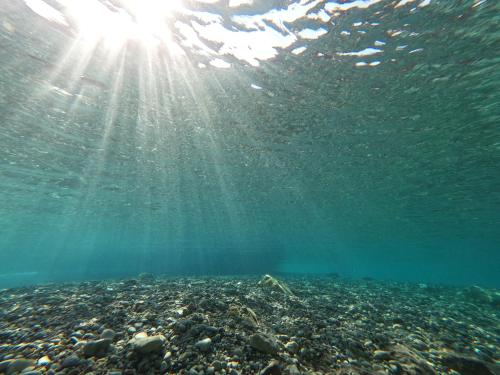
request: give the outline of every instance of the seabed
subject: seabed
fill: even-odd
[[[452,374],[475,375],[500,373],[498,346],[500,341],[500,292],[474,287],[465,288],[367,280],[347,280],[336,277],[280,277],[276,283],[263,282],[258,276],[217,277],[160,278],[145,274],[134,279],[52,284],[0,290],[0,374],[125,374],[233,374]]]

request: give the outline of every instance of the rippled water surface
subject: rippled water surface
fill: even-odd
[[[474,1],[402,0],[310,1],[218,0],[191,1],[75,0],[2,0],[0,18],[0,281],[64,279],[128,275],[143,271],[166,273],[336,272],[346,276],[366,276],[436,282],[499,285],[500,253],[500,2],[491,0]]]

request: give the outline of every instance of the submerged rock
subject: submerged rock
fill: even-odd
[[[279,345],[276,339],[272,336],[267,334],[261,333],[257,333],[251,336],[250,335],[249,343],[251,347],[261,352],[269,354],[273,354],[277,353],[279,349]]]
[[[459,372],[462,375],[498,375],[500,372],[500,368],[495,368],[491,365],[477,359],[469,357],[451,353],[446,353],[442,355],[441,360],[444,365],[449,368]]]
[[[281,375],[282,373],[281,368],[278,361],[274,360],[273,359],[260,373],[260,375]]]
[[[100,336],[101,336],[102,339],[106,339],[113,340],[116,334],[112,329],[104,329]]]
[[[464,296],[468,298],[472,301],[474,302],[485,303],[491,303],[492,299],[488,292],[482,288],[478,286],[471,286],[463,290],[463,292]]]
[[[142,354],[146,354],[158,352],[162,351],[164,344],[166,340],[163,335],[149,336],[145,333],[140,333],[130,340],[129,339],[129,343],[134,351]]]
[[[289,287],[284,283],[280,281],[279,281],[270,275],[267,274],[263,276],[263,278],[259,281],[258,285],[274,290],[287,295],[293,295],[293,294]]]
[[[100,357],[104,356],[107,352],[109,348],[111,343],[111,339],[102,339],[94,341],[90,341],[84,344],[83,348],[83,352],[86,357],[97,356],[95,357]]]
[[[8,375],[12,374],[19,373],[30,368],[34,368],[35,362],[32,360],[21,358],[13,359],[0,362],[0,373],[4,373]]]
[[[65,358],[62,362],[61,364],[61,368],[66,368],[79,366],[81,364],[81,360],[78,356],[74,355],[70,355],[70,356]]]
[[[195,347],[199,349],[202,352],[207,352],[211,350],[212,346],[212,341],[210,338],[206,338],[197,342],[196,341]]]
[[[37,362],[37,366],[46,366],[50,365],[52,361],[51,360],[48,356],[44,356],[40,358],[39,358]]]

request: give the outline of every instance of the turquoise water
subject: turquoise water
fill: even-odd
[[[4,0],[0,12],[0,275],[1,285],[128,276],[143,272],[159,274],[336,273],[344,277],[366,277],[436,283],[500,286],[500,166],[500,3],[496,1],[254,1],[195,1],[176,3],[116,1]]]

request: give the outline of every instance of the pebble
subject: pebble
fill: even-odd
[[[387,351],[379,350],[375,350],[373,354],[373,358],[377,360],[387,360],[391,359],[391,353]]]
[[[70,355],[70,356],[65,358],[62,362],[61,364],[61,368],[66,368],[79,366],[81,363],[81,361],[79,357],[75,355]]]
[[[20,372],[34,366],[35,365],[34,361],[27,359],[21,358],[17,358],[19,359],[11,359],[1,362],[0,363],[0,373],[6,373],[7,375],[15,373]]]
[[[196,342],[195,346],[202,352],[208,352],[211,350],[212,346],[212,341],[210,338],[206,338]]]
[[[147,354],[157,352],[161,352],[166,341],[165,337],[163,335],[147,336],[147,334],[142,334],[140,333],[130,340],[129,343],[134,351],[143,354]]]
[[[260,375],[280,375],[282,374],[280,366],[278,361],[274,360],[275,361],[271,361],[260,373]]]
[[[104,329],[100,336],[103,339],[108,339],[112,341],[114,338],[116,334],[112,329]]]
[[[299,347],[296,341],[290,341],[285,344],[286,351],[287,350],[292,353],[296,353],[298,351]]]
[[[104,356],[107,352],[109,348],[111,343],[111,339],[101,339],[94,341],[90,341],[84,344],[83,349],[84,356],[89,357],[93,356],[100,357]]]
[[[270,335],[263,333],[257,333],[250,336],[249,343],[251,347],[261,352],[269,354],[274,354],[278,352],[279,347],[277,342],[275,338]]]
[[[39,358],[37,362],[37,365],[40,366],[47,366],[51,364],[51,361],[49,357],[48,356],[44,356],[40,358]]]

